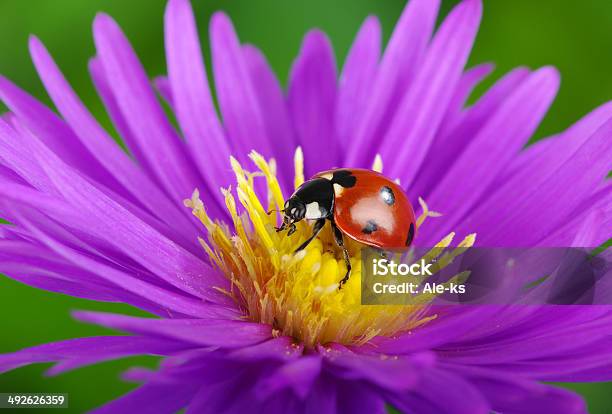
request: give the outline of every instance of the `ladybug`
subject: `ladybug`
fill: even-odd
[[[364,169],[334,169],[316,174],[313,178],[303,183],[286,202],[283,211],[283,224],[275,230],[279,232],[288,229],[288,236],[296,231],[295,223],[303,219],[315,221],[312,235],[296,249],[296,253],[306,248],[311,241],[315,239],[328,220],[331,224],[336,244],[342,249],[347,268],[346,274],[339,284],[339,288],[349,280],[351,270],[350,257],[344,242],[344,235],[360,243],[382,250],[403,251],[410,246],[415,236],[415,217],[413,208],[406,194],[400,186],[379,173]]]

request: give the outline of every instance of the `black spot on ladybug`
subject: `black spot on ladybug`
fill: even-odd
[[[370,234],[377,230],[378,230],[378,225],[372,220],[368,220],[365,227],[361,231],[365,234]]]
[[[415,228],[413,223],[411,223],[409,229],[405,245],[408,246],[411,244],[414,238]]]
[[[383,186],[380,191],[380,193],[381,197],[386,204],[390,206],[394,204],[395,202],[395,197],[393,192],[391,188],[387,186]]]
[[[355,186],[357,180],[355,176],[352,175],[351,171],[347,170],[339,170],[334,173],[331,181],[345,188],[349,188]]]

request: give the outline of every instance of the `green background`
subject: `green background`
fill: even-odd
[[[607,0],[567,1],[541,0],[485,1],[483,22],[469,63],[495,62],[497,70],[476,95],[507,70],[519,65],[534,67],[551,64],[559,68],[562,75],[562,85],[557,99],[535,137],[542,137],[562,130],[591,109],[612,97],[612,2]],[[27,38],[30,33],[38,35],[47,46],[71,83],[95,115],[109,128],[110,124],[87,75],[87,61],[94,53],[90,25],[97,11],[106,11],[118,21],[131,40],[151,77],[165,73],[162,18],[165,4],[164,0],[0,0],[0,72],[45,102],[49,101],[31,64],[27,51]],[[299,48],[301,37],[309,28],[318,27],[329,33],[340,63],[344,59],[354,35],[363,19],[371,13],[380,17],[386,41],[404,5],[404,1],[349,0],[294,2],[279,0],[194,1],[207,62],[209,62],[207,24],[212,11],[222,9],[230,15],[242,40],[256,44],[264,51],[281,80],[285,84],[291,63]],[[106,330],[72,321],[68,313],[74,309],[100,309],[134,312],[126,307],[95,303],[39,291],[0,276],[1,353],[45,342],[80,336],[106,334]],[[119,372],[133,364],[155,365],[153,358],[134,358],[129,360],[110,362],[51,378],[41,376],[46,366],[26,367],[0,377],[0,391],[45,392],[43,391],[70,392],[70,412],[81,412],[129,390],[133,385],[118,380]],[[585,395],[592,413],[609,413],[612,409],[612,384],[581,384],[568,386]],[[442,8],[444,15],[455,2],[445,1]]]

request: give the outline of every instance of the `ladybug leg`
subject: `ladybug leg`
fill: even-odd
[[[287,235],[289,236],[293,234],[296,230],[296,226],[293,222],[289,222],[285,220],[280,227],[275,227],[277,233],[289,228]]]
[[[343,236],[340,230],[332,220],[332,225],[334,232],[334,237],[337,245],[343,250],[343,254],[347,269],[347,271],[344,277],[339,283],[338,289],[341,289],[343,285],[347,282],[349,278],[351,273],[351,269],[350,256],[348,251],[344,244]]]
[[[287,236],[291,236],[296,230],[296,226],[293,222],[289,227],[290,227],[288,232],[287,235]]]
[[[313,229],[313,233],[311,237],[309,238],[296,249],[294,253],[296,253],[302,250],[308,246],[312,240],[314,240],[325,225],[325,219],[320,219],[315,222]]]

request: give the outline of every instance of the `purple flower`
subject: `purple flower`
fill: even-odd
[[[306,35],[285,95],[261,52],[252,45],[241,45],[227,16],[214,14],[211,23],[214,87],[223,122],[217,116],[204,66],[192,12],[187,0],[170,0],[165,17],[168,75],[153,82],[176,116],[180,132],[169,122],[136,55],[113,19],[99,14],[93,26],[97,54],[89,66],[94,83],[130,154],[121,150],[84,107],[38,39],[30,39],[33,62],[61,117],[1,77],[0,96],[11,111],[0,120],[0,215],[12,223],[0,227],[0,271],[17,280],[39,288],[100,301],[129,303],[158,317],[142,318],[95,312],[76,312],[76,319],[126,331],[133,335],[80,338],[37,346],[0,356],[0,372],[37,362],[57,362],[48,373],[57,374],[89,364],[139,354],[163,356],[159,370],[131,369],[124,377],[143,384],[134,391],[100,408],[98,412],[174,412],[187,406],[187,412],[385,412],[386,403],[408,413],[586,412],[581,397],[538,381],[608,381],[612,379],[612,309],[606,306],[562,307],[369,307],[359,305],[359,248],[350,245],[356,270],[342,292],[334,288],[345,270],[341,257],[327,251],[331,236],[324,234],[299,255],[290,254],[310,231],[303,223],[291,239],[274,231],[275,217],[266,215],[306,177],[334,166],[385,168],[385,175],[398,178],[414,201],[420,196],[444,216],[422,222],[433,214],[423,202],[416,245],[450,244],[457,233],[465,245],[498,246],[598,246],[609,238],[612,219],[610,183],[605,180],[611,160],[612,105],[603,105],[557,136],[523,149],[558,91],[559,76],[553,68],[511,70],[473,105],[465,107],[469,93],[493,68],[486,64],[463,71],[481,18],[481,1],[465,0],[455,7],[434,34],[439,1],[410,0],[383,54],[380,49],[380,27],[376,17],[365,19],[339,77],[330,43],[319,30]]]

